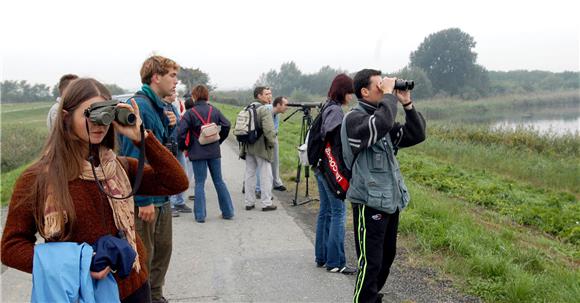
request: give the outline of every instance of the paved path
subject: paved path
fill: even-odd
[[[244,166],[244,162],[237,159],[236,148],[229,144],[224,144],[222,148],[222,171],[235,204],[236,214],[234,220],[221,220],[215,190],[210,180],[206,183],[207,213],[206,224],[195,223],[191,214],[183,214],[173,221],[173,239],[174,245],[171,263],[166,280],[165,296],[172,302],[206,302],[210,301],[235,302],[346,302],[352,300],[353,282],[348,277],[340,274],[328,274],[324,269],[316,268],[314,261],[314,250],[312,242],[279,202],[275,201],[279,208],[272,212],[262,212],[259,207],[251,211],[245,211],[241,192]],[[31,275],[2,267],[2,302],[29,302],[31,284]]]

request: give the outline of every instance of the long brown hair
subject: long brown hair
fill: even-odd
[[[59,226],[63,227],[61,232],[54,240],[67,240],[70,236],[76,218],[76,214],[68,186],[69,181],[79,178],[89,146],[73,133],[73,112],[84,102],[92,98],[100,96],[107,100],[111,99],[111,95],[107,88],[96,80],[88,78],[80,78],[71,82],[64,91],[53,128],[43,148],[40,159],[26,172],[37,176],[32,187],[28,201],[32,201],[34,216],[39,232],[43,235],[44,227],[45,205],[49,189],[54,199],[54,211],[65,214],[67,216],[60,216]],[[110,148],[114,148],[115,140],[115,134],[112,125],[100,145]],[[97,145],[89,149],[94,150]]]

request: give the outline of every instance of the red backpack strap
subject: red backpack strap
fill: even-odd
[[[200,114],[196,111],[194,107],[191,108],[193,109],[191,109],[194,114],[201,120],[202,124],[204,124],[204,125],[208,123],[209,121],[209,119],[207,123],[203,118],[202,118]],[[211,106],[210,108],[210,115],[211,113]]]
[[[208,124],[212,121],[209,120],[211,120],[211,116],[213,108],[210,104],[209,109],[208,116],[206,124]]]

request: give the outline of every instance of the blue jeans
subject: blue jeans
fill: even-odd
[[[316,176],[320,198],[320,206],[317,223],[315,246],[315,254],[316,262],[320,264],[326,264],[326,268],[342,267],[346,265],[346,260],[344,248],[345,229],[346,213],[345,202],[337,198],[329,188],[323,175],[317,172]]]
[[[184,192],[174,195],[170,196],[169,199],[171,203],[171,206],[174,207],[177,205],[185,205],[185,202],[183,196],[184,196]],[[179,151],[176,157],[179,162],[181,166],[184,170],[187,170],[185,159],[183,152]]]
[[[231,219],[234,215],[234,210],[230,194],[223,180],[221,170],[221,158],[216,159],[200,160],[191,160],[194,172],[195,186],[194,217],[196,221],[204,221],[206,217],[206,203],[204,186],[207,175],[208,166],[217,193],[220,210],[224,219]]]

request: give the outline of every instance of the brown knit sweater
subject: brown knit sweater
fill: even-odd
[[[37,226],[33,217],[32,206],[33,201],[26,200],[30,185],[36,177],[24,172],[16,182],[13,192],[1,244],[1,260],[3,264],[32,274],[34,247],[36,240]],[[118,231],[114,223],[113,214],[106,196],[100,192],[96,182],[87,180],[76,179],[69,182],[69,189],[74,205],[76,213],[76,222],[72,230],[70,242],[94,244],[101,236],[110,235],[116,235]],[[165,147],[149,131],[145,146],[148,164],[145,165],[142,182],[137,194],[144,195],[170,195],[185,191],[188,187],[189,183],[186,175],[179,163]],[[140,258],[141,269],[138,274],[134,269],[126,279],[120,279],[115,275],[117,280],[121,298],[125,298],[144,284],[148,278],[148,270],[146,266],[147,255],[144,245],[137,234],[137,248]],[[137,170],[137,159],[127,157],[129,179],[133,181]]]

